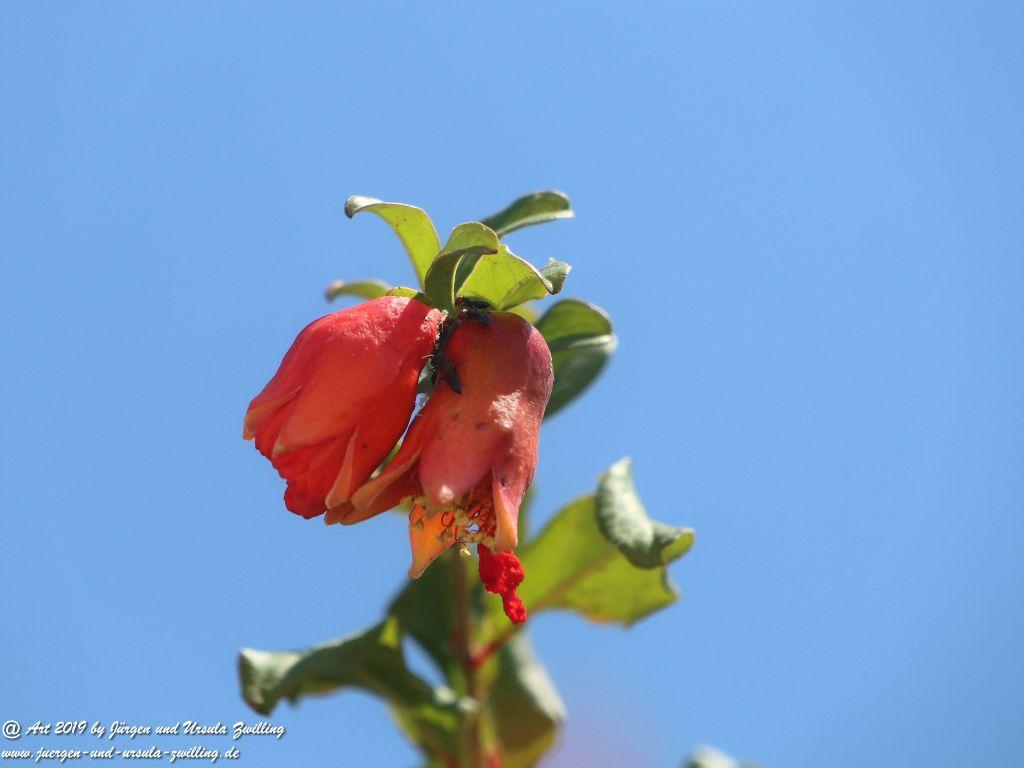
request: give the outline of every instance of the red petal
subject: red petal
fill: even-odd
[[[305,517],[316,516],[329,507],[340,509],[337,517],[345,514],[351,495],[383,461],[405,429],[415,401],[417,377],[435,342],[440,313],[420,302],[396,297],[383,297],[315,320],[299,334],[273,378],[251,403],[244,423],[245,438],[256,438],[256,448],[269,458],[289,485],[284,500],[290,510]]]

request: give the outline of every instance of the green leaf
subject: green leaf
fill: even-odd
[[[406,250],[422,287],[425,275],[440,247],[438,235],[428,215],[421,209],[407,204],[384,202],[375,198],[360,196],[352,196],[345,202],[345,213],[350,218],[364,211],[372,212],[384,219],[396,233]]]
[[[386,295],[389,291],[389,286],[381,280],[349,281],[335,280],[328,287],[326,291],[326,298],[328,302],[343,296],[353,296],[365,299],[374,299]]]
[[[389,289],[386,293],[387,296],[394,296],[415,299],[425,303],[429,303],[429,300],[425,294],[415,289],[403,286],[397,286]]]
[[[501,211],[484,219],[483,222],[501,236],[520,228],[560,219],[570,218],[574,216],[569,199],[566,195],[557,191],[547,190],[532,193],[518,199]]]
[[[475,246],[482,246],[487,249],[494,250],[498,249],[499,241],[497,235],[487,226],[479,222],[467,222],[457,226],[452,230],[443,250],[450,251],[468,248]]]
[[[510,308],[508,311],[521,317],[534,325],[539,321],[540,314],[533,304],[526,303]]]
[[[695,541],[692,529],[672,527],[650,521],[639,502],[624,497],[632,491],[618,482],[621,462],[601,479],[598,493],[585,496],[571,503],[558,512],[535,539],[518,552],[527,578],[517,591],[531,615],[550,609],[572,609],[593,620],[628,625],[674,602],[679,594],[668,579],[667,564],[686,553]],[[491,601],[485,639],[491,641],[509,631],[496,601]],[[643,531],[651,531],[649,540],[644,539]]]
[[[388,607],[388,614],[398,618],[405,633],[414,638],[449,679],[462,675],[452,643],[454,620],[454,607],[451,588],[452,580],[452,559],[455,555],[449,550],[436,559],[418,579],[409,580]]]
[[[268,652],[246,649],[240,651],[239,666],[243,697],[248,705],[261,714],[269,715],[282,698],[292,702],[311,694],[320,694],[346,687],[355,687],[371,692],[386,700],[406,734],[429,755],[453,755],[456,735],[463,718],[477,706],[471,701],[458,699],[449,688],[433,688],[406,668],[401,648],[399,622],[391,618],[361,633],[320,645],[303,652]]]
[[[569,264],[559,261],[553,260],[539,270],[542,277],[550,283],[551,287],[548,293],[555,294],[560,292],[568,275],[572,268]]]
[[[445,252],[475,246],[482,246],[491,251],[497,251],[499,244],[498,236],[487,226],[479,222],[467,222],[454,228],[444,248]],[[457,295],[460,288],[474,268],[479,256],[467,255],[459,264],[455,278],[455,291]]]
[[[657,568],[673,561],[686,552],[692,544],[693,534],[685,535],[684,530],[650,520],[636,492],[632,476],[631,463],[628,459],[622,459],[607,470],[599,479],[597,497],[597,520],[602,532],[610,540],[616,543],[621,551],[632,564],[640,568]]]
[[[494,252],[481,244],[453,250],[440,252],[434,260],[424,279],[424,292],[432,305],[450,312],[455,312],[455,284],[456,274],[460,261],[465,257],[477,257]]]
[[[552,746],[566,717],[565,708],[546,670],[536,657],[525,633],[520,633],[503,646],[492,662],[494,677],[490,694],[486,700],[486,714],[500,744],[502,768],[532,768]]]
[[[562,262],[553,262],[542,270],[538,270],[526,261],[513,253],[502,243],[495,253],[482,256],[477,260],[475,266],[458,291],[459,295],[486,300],[496,309],[506,310],[531,300],[543,298],[560,291],[570,267]]]
[[[577,299],[566,299],[553,304],[535,325],[545,338],[551,351],[554,374],[554,385],[545,416],[550,416],[560,410],[581,394],[599,375],[616,349],[617,343],[609,316],[599,307]]]

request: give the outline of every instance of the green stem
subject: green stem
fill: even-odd
[[[453,553],[452,558],[452,583],[455,614],[454,629],[454,642],[458,662],[464,677],[466,694],[482,705],[472,648],[474,629],[472,605],[472,588],[467,573],[471,559]],[[468,715],[464,731],[461,755],[462,768],[479,768],[482,764],[483,747],[482,740],[481,720],[479,715]]]

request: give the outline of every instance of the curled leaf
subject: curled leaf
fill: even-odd
[[[679,596],[667,573],[668,564],[684,555],[695,541],[692,529],[670,526],[650,520],[636,496],[631,481],[625,482],[623,472],[628,476],[629,466],[625,460],[613,466],[600,480],[598,492],[581,497],[558,511],[536,538],[518,552],[527,577],[518,591],[530,616],[552,608],[574,610],[595,621],[629,625],[674,602]],[[508,634],[496,609],[491,614],[485,634],[490,643]]]
[[[384,219],[400,239],[411,261],[421,286],[427,271],[440,248],[439,238],[429,216],[422,209],[406,204],[385,202],[374,198],[362,196],[352,196],[345,202],[345,213],[350,219],[360,212],[368,211],[374,213]]]
[[[459,288],[459,295],[485,300],[497,309],[507,310],[529,301],[542,298],[560,291],[570,267],[562,262],[553,262],[541,271],[512,252],[502,243],[495,252],[480,257],[476,262],[472,271]]]
[[[371,279],[360,281],[349,281],[335,280],[328,287],[326,291],[326,298],[328,302],[344,296],[352,296],[367,299],[373,299],[385,295],[389,292],[389,286],[381,280]]]
[[[433,688],[406,667],[401,645],[399,621],[393,617],[365,631],[300,652],[271,652],[243,649],[239,656],[239,671],[243,696],[247,704],[260,714],[269,715],[283,698],[293,702],[312,694],[321,694],[347,687],[358,688],[379,696],[388,703],[404,731],[428,756],[449,757],[455,754],[457,734],[465,717],[476,712],[476,702],[458,698],[448,687]]]
[[[550,416],[562,409],[589,387],[602,371],[616,349],[617,343],[609,316],[598,307],[578,299],[564,299],[552,305],[535,324],[550,347],[555,377],[553,391],[544,416]]]
[[[564,193],[552,190],[543,190],[520,197],[504,209],[484,219],[483,223],[487,225],[500,236],[521,228],[560,219],[570,218],[574,216],[569,199]]]

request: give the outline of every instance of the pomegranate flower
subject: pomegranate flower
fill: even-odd
[[[553,377],[550,352],[544,338],[530,323],[513,314],[495,312],[486,323],[471,319],[460,322],[443,351],[461,379],[461,395],[445,380],[440,380],[431,398],[413,422],[399,451],[379,476],[370,480],[352,496],[352,506],[332,518],[349,525],[391,508],[406,498],[412,499],[409,528],[413,560],[409,575],[416,579],[436,557],[453,544],[478,544],[482,580],[489,591],[502,595],[507,614],[514,622],[525,620],[525,610],[513,592],[522,580],[522,570],[511,549],[517,545],[519,507],[535,472],[539,428],[551,392]]]
[[[330,510],[342,515],[351,508],[351,497],[388,455],[404,431],[414,408],[419,374],[435,343],[442,314],[419,301],[396,297],[382,297],[320,318],[303,329],[287,352],[276,374],[250,404],[244,420],[243,437],[255,440],[256,449],[270,460],[286,483],[285,504],[290,511],[309,519]]]

